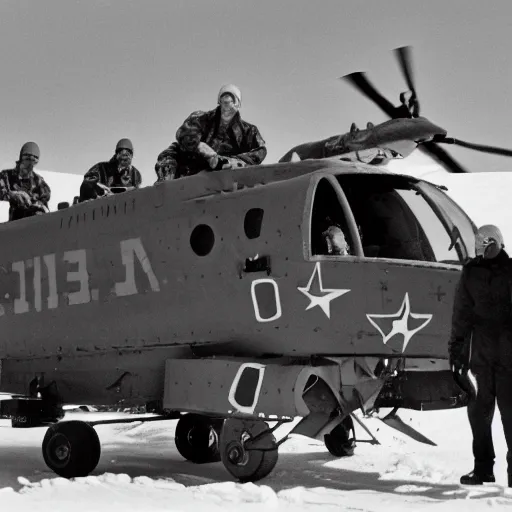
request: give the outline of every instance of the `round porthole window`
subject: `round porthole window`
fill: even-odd
[[[205,256],[209,254],[214,246],[215,240],[214,232],[210,226],[204,224],[200,224],[194,228],[191,234],[190,239],[190,244],[193,251],[199,256]]]

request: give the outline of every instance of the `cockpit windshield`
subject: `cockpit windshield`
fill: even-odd
[[[461,264],[474,255],[474,245],[475,227],[467,215],[445,194],[435,186],[395,175],[374,175],[360,173],[338,175],[337,180],[340,185],[352,214],[352,219],[340,219],[338,225],[346,232],[347,227],[355,221],[356,227],[350,230],[359,235],[364,257],[434,262],[452,264]],[[322,197],[321,206],[326,209],[326,197]],[[343,208],[337,210],[338,219]],[[332,193],[331,201],[337,201]],[[314,204],[319,207],[319,201]]]

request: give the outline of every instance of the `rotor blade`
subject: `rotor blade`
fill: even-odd
[[[448,172],[455,173],[467,173],[468,171],[464,168],[445,150],[432,141],[422,143],[417,148],[431,157],[447,170]]]
[[[396,118],[396,107],[379,93],[373,84],[368,79],[365,73],[361,72],[355,72],[339,78],[347,81],[360,92],[380,107],[382,111],[392,118]]]
[[[414,83],[412,67],[412,61],[411,46],[406,46],[395,49],[395,53],[397,56],[401,70],[412,96],[409,102],[410,112],[413,117],[418,117],[420,114],[420,107]]]
[[[405,47],[396,48],[395,52],[399,61],[400,67],[401,69],[407,84],[412,93],[416,96],[413,77],[412,67],[411,46],[403,46]]]
[[[444,138],[440,138],[437,142],[457,145],[463,147],[474,150],[486,153],[494,154],[508,157],[512,156],[512,150],[498,147],[479,144],[472,143],[449,137]]]

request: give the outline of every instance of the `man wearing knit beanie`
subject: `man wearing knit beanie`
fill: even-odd
[[[38,163],[40,155],[40,150],[38,146],[35,142],[26,142],[22,147],[14,168],[4,170],[0,172],[0,200],[9,201],[10,205],[9,212],[9,222],[23,218],[48,212],[48,204],[51,194],[50,188],[42,177],[34,171],[34,167]]]
[[[227,84],[221,87],[217,95],[218,108],[206,112],[202,111],[193,112],[184,122],[177,131],[175,141],[165,150],[159,154],[155,168],[158,182],[195,174],[203,170],[212,171],[227,169],[234,169],[251,165],[257,165],[262,163],[267,153],[264,141],[257,127],[241,119],[240,110],[242,103],[242,95],[240,89],[232,84]]]
[[[132,164],[132,160],[134,152],[133,144],[130,139],[124,138],[118,141],[115,148],[115,152],[109,161],[100,162],[96,164],[84,174],[84,179],[80,189],[80,202],[97,198],[104,195],[112,195],[112,188],[117,187],[121,189],[128,189],[139,188],[142,180],[140,172]]]
[[[460,478],[462,484],[473,485],[496,481],[493,471],[495,456],[492,435],[492,424],[496,403],[499,408],[508,448],[507,462],[508,466],[508,486],[512,487],[512,281],[512,262],[506,252],[503,236],[499,228],[493,225],[484,225],[477,232],[475,242],[476,257],[464,266],[456,291],[453,308],[451,337],[449,344],[450,363],[456,379],[474,377],[473,392],[469,394],[468,417],[473,436],[474,470]]]

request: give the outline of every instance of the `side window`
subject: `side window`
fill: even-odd
[[[244,221],[244,231],[248,239],[254,239],[259,237],[260,235],[263,221],[264,213],[263,209],[257,208],[253,208],[248,210],[245,216]]]
[[[477,229],[475,225],[468,215],[446,194],[437,187],[428,183],[420,183],[418,187],[435,205],[440,211],[449,227],[451,235],[451,244],[458,248],[460,262],[463,263],[466,259],[475,257],[475,238]]]
[[[436,211],[422,193],[414,188],[409,180],[399,176],[354,174],[352,175],[340,175],[338,179],[347,197],[360,232],[364,255],[367,257],[449,263],[460,263],[459,253],[453,243],[449,231]]]
[[[341,205],[334,189],[330,182],[326,179],[321,179],[318,183],[313,197],[311,219],[311,251],[312,255],[343,255],[354,254],[352,249],[353,245],[349,233],[347,222]]]
[[[397,192],[409,207],[416,218],[430,244],[434,257],[431,261],[447,263],[459,263],[459,257],[455,248],[445,227],[424,197],[414,190],[398,190]]]

